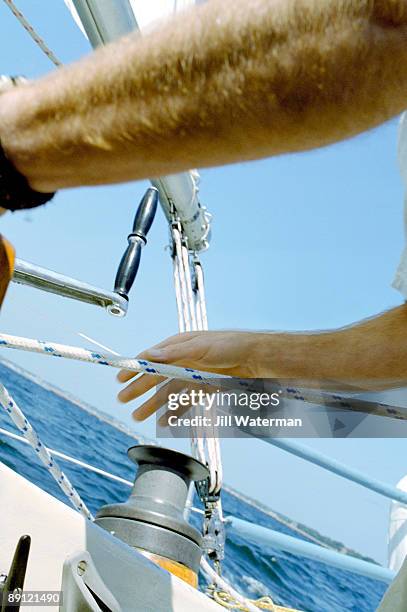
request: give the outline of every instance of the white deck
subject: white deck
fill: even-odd
[[[158,612],[220,611],[220,607],[204,595],[149,561],[139,553],[101,529],[0,462],[0,505],[1,509],[0,540],[0,573],[7,573],[18,539],[25,534],[30,534],[32,541],[24,589],[53,591],[60,590],[63,563],[67,557],[80,551],[88,551],[103,581],[115,597],[123,611]],[[53,608],[36,606],[32,608],[33,612]],[[32,607],[24,605],[23,611],[28,612]],[[44,478],[49,478],[48,474],[44,470]]]

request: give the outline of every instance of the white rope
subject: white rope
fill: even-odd
[[[51,455],[59,458],[69,463],[76,465],[116,482],[118,482],[132,489],[134,483],[130,481],[111,473],[59,451],[48,447],[45,447]],[[6,429],[0,427],[0,434],[25,444],[29,444],[29,441],[25,438]],[[203,515],[204,511],[191,505],[190,510],[195,513]]]
[[[197,328],[193,305],[191,274],[189,266],[189,260],[183,256],[183,250],[181,228],[178,220],[174,219],[171,226],[171,237],[172,237],[174,276],[176,279],[175,286],[179,324],[179,331],[195,331]],[[209,459],[205,451],[205,445],[203,437],[199,435],[198,427],[195,426],[190,429],[190,435],[191,451],[194,457],[209,466]],[[191,503],[193,496],[193,487],[191,486],[188,499]],[[179,287],[180,299],[177,296],[177,290]],[[210,473],[210,479],[213,480],[213,473]],[[187,278],[189,278],[189,292]],[[188,510],[186,510],[186,517],[188,514]]]
[[[214,426],[212,429],[212,435],[208,436],[206,442],[208,455],[214,467],[214,473],[212,482],[213,492],[215,494],[219,493],[222,487],[223,479],[223,468],[221,456],[220,442],[217,430]],[[199,260],[196,255],[193,262],[194,270],[195,287],[194,296],[195,304],[199,313],[200,327],[197,329],[207,330],[208,328],[203,270]],[[218,508],[221,518],[222,516],[222,510],[220,502]]]
[[[172,235],[174,250],[174,259],[176,260],[174,268],[178,277],[178,283],[180,295],[180,302],[177,303],[179,315],[179,317],[182,316],[183,321],[180,327],[180,332],[182,327],[184,331],[191,331],[192,329],[191,325],[190,310],[188,300],[186,281],[186,272],[182,255],[182,247],[181,234],[179,228],[172,225]]]
[[[196,282],[196,292],[195,290],[196,300],[201,314],[202,322],[202,329],[208,329],[208,324],[206,306],[206,300],[204,282],[204,277],[201,263],[196,257],[194,260],[194,267]]]
[[[50,452],[40,439],[38,435],[30,423],[4,386],[0,382],[0,404],[27,441],[32,447],[37,455],[74,507],[77,510],[88,519],[93,519],[93,517],[78,493],[72,485],[67,477],[62,471]]]
[[[191,326],[192,331],[198,330],[195,303],[192,287],[191,269],[190,267],[189,254],[185,244],[182,244],[181,249],[181,254],[185,275],[186,293],[190,316]]]
[[[211,385],[219,388],[250,391],[250,385],[247,380],[217,374],[184,367],[146,361],[129,357],[115,356],[94,352],[83,348],[4,334],[0,334],[0,348],[12,348],[57,357],[65,358],[119,368],[123,368],[148,374]],[[300,389],[279,384],[278,388],[282,399],[294,400],[312,404],[321,404],[330,407],[353,411],[363,412],[394,419],[407,420],[407,409],[399,406],[393,406],[356,397],[349,397],[311,389]]]
[[[51,448],[45,447],[48,452],[53,456],[59,457],[63,460],[81,467],[110,479],[118,482],[127,486],[132,487],[133,483],[132,482],[110,473],[103,470],[92,465],[77,459],[66,454]],[[7,430],[7,429],[0,428],[0,433],[6,436],[23,443],[29,444],[29,440],[25,438]]]
[[[182,228],[174,217],[172,225],[173,253],[174,281],[180,331],[187,329],[193,331],[204,330],[208,328],[202,267],[197,256],[194,257],[191,268],[191,260],[185,240],[182,235]],[[213,426],[210,431],[206,428],[197,426],[190,429],[191,454],[209,467],[209,493],[215,496],[219,494],[222,486],[222,466],[217,428]],[[216,512],[221,522],[223,518],[222,504],[220,498],[205,505],[203,534],[213,537],[211,523]],[[191,485],[188,494],[187,502],[183,516],[188,520],[194,496],[194,486]],[[204,406],[193,408],[193,412],[197,415]],[[223,557],[223,546],[219,544],[219,551],[221,555],[218,561]],[[224,580],[222,587],[231,593]],[[218,533],[217,538],[222,542],[222,535]]]
[[[208,383],[213,385],[215,381],[221,382],[228,378],[232,381],[232,377],[227,377],[208,372],[203,372],[190,368],[156,363],[129,357],[115,356],[99,353],[82,348],[52,342],[33,339],[5,334],[0,334],[0,347],[18,349],[30,352],[40,353],[52,357],[66,358],[91,363],[114,367],[120,369],[126,369],[138,372],[142,372],[152,375],[162,376],[166,378],[174,378],[187,381]]]
[[[186,331],[185,326],[183,314],[183,305],[181,291],[180,272],[178,264],[178,258],[173,256],[173,275],[174,285],[176,300],[177,309],[178,323],[179,332],[182,333]]]
[[[186,246],[183,242],[180,228],[173,224],[174,268],[179,272],[179,285],[183,288],[184,296],[184,300],[182,312],[178,310],[179,319],[183,315],[182,327],[190,328],[192,332],[204,329],[204,322],[202,319],[202,310],[197,308],[197,304],[201,301],[197,299],[196,283],[193,291],[192,283],[193,273],[191,269],[189,254]],[[194,456],[209,467],[210,475],[209,480],[211,493],[217,493],[221,487],[219,480],[219,474],[221,474],[221,468],[219,468],[220,458],[219,442],[216,441],[218,437],[216,427],[211,427],[212,431],[208,432],[207,429],[198,425],[191,429],[190,437],[191,439],[191,451]],[[194,411],[197,415],[200,409],[198,406]],[[192,501],[193,491],[191,490],[189,495]],[[216,444],[218,448],[216,452]]]
[[[23,27],[27,32],[35,43],[54,65],[58,67],[62,65],[60,61],[28,21],[20,10],[16,6],[12,0],[3,0]]]

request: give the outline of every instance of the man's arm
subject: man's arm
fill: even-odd
[[[274,333],[225,331],[184,333],[172,337],[138,356],[152,361],[186,366],[227,375],[255,378],[267,378],[294,379],[312,386],[316,384],[327,388],[342,389],[354,387],[371,390],[379,390],[407,385],[407,305],[402,305],[376,317],[340,330],[315,333]],[[136,378],[134,373],[123,369],[117,377],[120,382],[129,383],[118,395],[120,401],[127,402],[139,397],[157,384],[157,377],[144,375]],[[153,397],[134,412],[133,416],[138,420],[145,419],[163,403],[155,402]]]
[[[217,165],[317,147],[350,136],[377,125],[403,110],[407,103],[407,0],[212,0],[206,4],[176,18],[144,37],[132,35],[42,79],[4,94],[0,99],[0,140],[8,156],[35,189],[47,192],[63,187],[118,182],[174,173],[192,167]]]

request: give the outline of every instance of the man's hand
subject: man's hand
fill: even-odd
[[[184,366],[206,371],[245,378],[255,378],[265,375],[265,365],[266,357],[262,352],[265,347],[265,337],[271,335],[253,332],[219,331],[213,331],[184,333],[173,336],[168,339],[141,353],[137,358],[144,359],[155,362]],[[139,397],[164,380],[163,378],[144,374],[138,375],[133,371],[121,370],[118,375],[119,382],[124,383],[131,381],[118,395],[119,401],[126,403]],[[133,417],[137,420],[143,420],[158,409],[165,401],[168,391],[165,386],[154,396],[133,412]],[[179,392],[188,384],[182,381],[171,381],[171,393]],[[273,375],[268,367],[270,377]]]
[[[226,331],[185,333],[174,336],[141,353],[138,357],[152,361],[189,367],[201,370],[247,378],[267,378],[290,379],[305,386],[322,386],[327,389],[346,390],[350,386],[373,391],[407,385],[407,305],[403,305],[353,326],[339,330],[311,333],[281,333]],[[130,382],[119,394],[118,399],[125,403],[138,398],[158,384],[164,382],[163,378],[121,370],[117,379],[122,383]],[[165,403],[169,388],[173,392],[181,392],[188,384],[184,382],[172,380],[158,390],[155,395],[133,412],[135,420],[144,420]]]

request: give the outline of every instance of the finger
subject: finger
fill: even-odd
[[[167,403],[169,394],[172,393],[181,393],[185,385],[184,381],[177,381],[171,380],[166,384],[159,388],[153,396],[147,400],[132,413],[133,418],[137,421],[143,421],[160,409],[163,405]]]
[[[154,362],[165,363],[169,363],[179,365],[184,364],[187,366],[200,360],[204,350],[201,342],[197,342],[195,338],[179,343],[175,343],[159,348],[152,348],[147,350],[142,353],[141,357]]]
[[[117,397],[120,402],[125,403],[135,399],[148,391],[166,379],[162,377],[151,375],[142,375],[137,378],[124,388],[119,393]]]
[[[177,334],[170,337],[148,349],[140,353],[136,357],[136,359],[145,359],[149,360],[149,351],[153,350],[170,345],[175,344],[182,343],[195,337],[199,332],[182,332],[184,333]],[[123,369],[118,372],[117,376],[117,380],[122,383],[127,382],[139,374],[137,371],[127,369]]]
[[[119,383],[125,383],[127,382],[133,378],[139,375],[140,373],[133,370],[123,369],[118,372],[118,373],[116,377]],[[141,376],[143,375],[142,373]]]

